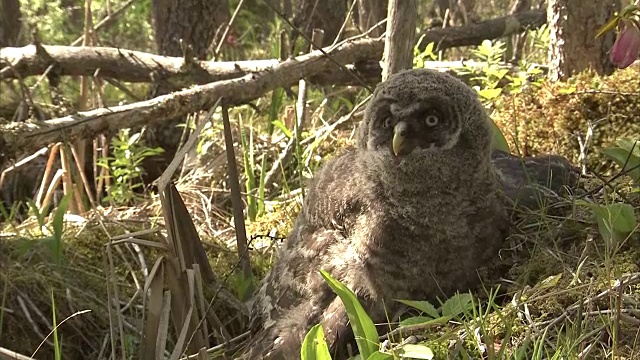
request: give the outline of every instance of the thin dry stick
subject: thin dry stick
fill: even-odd
[[[121,353],[122,359],[126,358],[126,353],[124,328],[119,299],[119,290],[115,273],[115,266],[111,244],[107,243],[107,258],[108,264],[107,279],[108,291],[111,287],[111,295],[110,293],[108,304],[110,316],[110,322],[113,315],[117,317],[120,342],[122,354]],[[113,354],[115,356],[115,348],[112,348]],[[112,312],[112,306],[116,308]],[[112,343],[112,346],[116,345]]]
[[[353,14],[353,11],[357,2],[357,0],[353,1],[347,14],[345,20],[342,25],[331,46],[332,47],[336,46],[346,27],[350,19]],[[313,41],[313,36],[312,39]]]
[[[214,52],[214,60],[218,60],[220,53],[221,48],[225,42],[225,40],[232,25],[244,2],[244,0],[240,0],[232,16],[223,33],[221,38],[219,39],[218,43]]]
[[[130,0],[124,4],[118,9],[97,23],[93,30],[96,31],[111,24],[111,23],[129,7],[133,4],[135,0]],[[84,39],[84,34],[70,44],[72,46],[76,46],[80,44]]]
[[[71,151],[77,167],[80,169],[79,174],[84,187],[87,194],[92,205],[95,206],[97,205],[94,197],[91,191],[88,180],[86,177],[85,173],[82,168],[83,168],[82,164],[80,163],[80,159],[75,148],[76,147],[71,146]]]
[[[303,78],[299,82],[299,89],[298,100],[296,105],[297,113],[297,119],[293,135],[289,140],[284,150],[274,163],[269,171],[265,176],[264,187],[269,188],[281,173],[281,169],[289,160],[293,153],[297,141],[304,125],[306,110],[305,111],[306,101],[306,83]],[[311,44],[310,51],[314,51],[314,44],[321,45],[324,32],[320,29],[314,29]]]
[[[60,185],[64,171],[62,169],[58,169],[54,175],[48,188],[44,199],[41,204],[40,209],[44,209],[48,207],[51,202],[56,188]]]
[[[32,359],[38,351],[53,333],[56,330],[63,324],[68,320],[69,320],[74,317],[86,313],[90,312],[92,310],[84,310],[76,312],[62,320],[61,322],[57,324],[42,341],[39,345],[35,350],[31,356]]]
[[[243,207],[236,160],[228,111],[228,106],[224,100],[222,102],[222,114],[224,130],[224,134],[227,158],[229,179],[230,186],[236,236],[237,248],[242,271],[245,279],[249,279],[252,275],[250,262],[247,250],[248,248],[245,224],[244,220]]]
[[[21,160],[3,171],[2,172],[0,176],[0,188],[3,185],[6,174],[30,162],[31,161],[47,152],[48,148],[49,147],[44,147],[39,150],[33,154]]]
[[[44,170],[44,175],[40,184],[40,188],[38,189],[38,193],[36,196],[36,206],[41,210],[42,202],[42,198],[45,194],[44,190],[47,186],[49,180],[49,176],[51,176],[51,169],[60,149],[60,143],[55,143],[51,148],[51,153],[49,153],[49,157],[47,160],[47,164]]]
[[[73,188],[73,184],[71,180],[71,173],[69,167],[69,163],[64,159],[68,158],[65,155],[65,150],[64,146],[60,146],[60,154],[62,170],[63,171],[62,176],[63,193],[66,195],[71,193]],[[69,206],[68,210],[72,213],[76,213],[78,204],[76,203],[75,198],[71,198],[69,202]]]
[[[33,360],[33,357],[26,356],[13,351],[2,347],[0,347],[0,359],[13,360]]]

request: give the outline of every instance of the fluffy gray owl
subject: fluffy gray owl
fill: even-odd
[[[296,359],[300,357],[300,347],[306,333],[315,324],[322,323],[332,354],[344,354],[346,345],[353,337],[344,306],[318,272],[322,268],[354,291],[375,323],[384,323],[399,307],[398,299],[429,300],[447,297],[478,285],[478,268],[491,263],[508,233],[509,222],[504,188],[513,190],[520,186],[520,172],[510,177],[495,171],[491,153],[492,132],[488,117],[473,90],[452,76],[424,69],[412,69],[395,74],[376,88],[358,130],[356,148],[348,150],[325,164],[310,183],[303,207],[272,269],[263,281],[252,302],[251,338],[243,358]],[[520,164],[509,155],[503,153],[499,158],[508,176]]]

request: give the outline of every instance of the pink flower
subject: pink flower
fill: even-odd
[[[640,31],[634,24],[626,22],[622,22],[622,29],[619,33],[612,47],[610,54],[610,61],[616,66],[621,69],[628,67],[637,59],[640,52]]]

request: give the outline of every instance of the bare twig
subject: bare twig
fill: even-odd
[[[226,26],[220,39],[219,40],[213,55],[214,56],[214,60],[218,60],[219,59],[220,51],[223,45],[226,41],[226,38],[231,27],[243,4],[244,4],[244,0],[240,0],[231,18]]]
[[[297,120],[295,124],[294,133],[289,140],[285,148],[282,152],[269,171],[265,176],[264,187],[267,188],[271,186],[279,174],[281,174],[281,167],[285,166],[293,154],[296,143],[300,143],[300,135],[304,126],[306,114],[306,83],[304,79],[299,80],[299,89],[298,100],[296,105],[297,113]],[[314,29],[310,50],[313,51],[314,44],[321,44],[323,39],[323,31],[319,29]]]
[[[137,0],[129,0],[119,8],[106,17],[96,24],[94,28],[94,32],[104,27],[107,27],[113,23],[117,18],[119,16],[129,7]],[[70,45],[72,46],[76,46],[80,44],[84,39],[84,33]]]

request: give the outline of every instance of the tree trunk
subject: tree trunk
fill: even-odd
[[[208,57],[210,48],[216,36],[220,37],[229,18],[229,0],[153,0],[153,22],[158,53],[162,55],[183,57],[203,60]],[[142,165],[146,173],[144,177],[145,182],[153,181],[160,176],[177,151],[182,131],[177,125],[184,121],[184,118],[176,118],[162,124],[148,127],[144,137],[146,146],[151,147],[161,147],[165,150],[164,154],[146,159]],[[178,90],[160,75],[151,92],[150,97],[154,97]]]
[[[389,10],[387,16],[387,29],[385,37],[385,46],[383,55],[384,65],[382,72],[382,81],[384,81],[391,75],[413,67],[413,51],[416,32],[415,28],[417,13],[417,0],[391,0],[389,3]]]
[[[205,59],[209,48],[219,27],[224,26],[229,18],[229,5],[228,0],[152,0],[156,42],[160,55],[179,56],[184,56],[182,42],[193,49],[192,56],[199,59]]]
[[[479,18],[475,12],[476,0],[435,0],[438,8],[438,13],[441,19],[446,22],[446,25],[450,27],[465,25],[479,21]],[[447,14],[447,9],[450,12]]]
[[[20,46],[20,38],[22,34],[22,24],[20,2],[19,0],[0,0],[0,47]]]
[[[294,19],[294,25],[310,39],[311,38],[313,29],[318,28],[324,31],[323,43],[322,46],[327,46],[332,44],[338,35],[341,27],[345,20],[347,9],[345,0],[301,0],[298,6]],[[296,41],[299,35],[294,31],[292,38],[292,47],[296,46]],[[310,45],[306,40],[303,46],[297,48],[307,50]]]
[[[388,7],[388,0],[354,0],[358,2],[358,25],[363,34],[387,17]],[[386,26],[384,23],[369,32],[369,36],[374,37],[379,37],[384,33]]]
[[[581,0],[548,0],[547,15],[550,32],[550,45],[549,54],[550,78],[554,80],[565,80],[572,75],[590,68],[602,75],[610,74],[614,69],[608,58],[608,53],[615,39],[615,34],[610,32],[596,39],[597,32],[621,7],[619,0],[595,0],[588,2]]]

